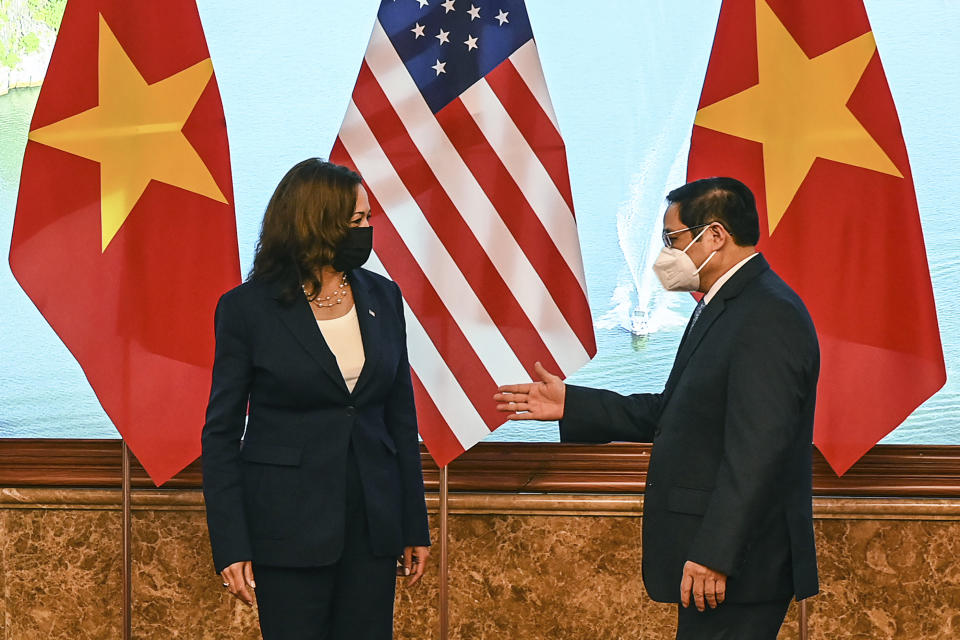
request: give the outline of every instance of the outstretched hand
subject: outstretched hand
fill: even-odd
[[[566,386],[561,378],[547,371],[539,361],[534,366],[539,382],[500,386],[494,396],[498,411],[509,413],[508,420],[538,420],[545,421],[558,420],[563,418]]]

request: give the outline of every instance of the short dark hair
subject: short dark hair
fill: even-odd
[[[670,205],[677,205],[680,220],[687,227],[693,228],[706,225],[713,222],[719,222],[727,231],[738,246],[755,246],[759,240],[759,219],[754,196],[748,187],[738,180],[728,177],[710,177],[690,182],[670,192],[667,196],[667,200]]]
[[[286,284],[280,299],[290,303],[300,292],[301,283],[309,284],[314,291],[319,291],[321,284],[316,274],[321,267],[332,263],[337,246],[346,235],[355,207],[361,176],[349,168],[316,158],[311,158],[294,165],[280,181],[266,208],[251,270],[248,277],[252,279],[281,279]]]

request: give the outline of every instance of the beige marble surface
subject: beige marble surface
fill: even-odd
[[[460,496],[450,522],[450,622],[452,639],[508,638],[521,640],[672,639],[676,620],[674,606],[651,602],[644,593],[640,575],[640,497],[580,496]],[[960,501],[890,501],[885,511],[883,501],[820,501],[816,526],[823,593],[809,602],[811,639],[942,640],[960,638]],[[121,522],[114,491],[0,490],[0,640],[120,638]],[[244,640],[258,638],[255,612],[226,595],[212,571],[202,505],[197,492],[135,493],[133,521],[134,638],[141,639],[194,638]],[[397,592],[396,638],[408,640],[438,637],[438,546],[422,585]],[[779,638],[798,639],[796,606],[792,606]]]
[[[220,579],[213,570],[203,512],[136,511],[133,520],[133,636],[138,639],[185,638],[233,638],[237,640],[259,638],[256,611],[239,602],[222,588]]]
[[[923,521],[822,521],[817,523],[819,561],[821,572],[821,594],[810,602],[810,629],[813,638],[898,639],[960,639],[960,526],[955,522]]]
[[[120,594],[121,562],[120,545],[121,521],[119,512],[88,512],[41,510],[0,510],[0,572],[3,576],[3,640],[26,640],[52,638],[119,638],[122,618]]]

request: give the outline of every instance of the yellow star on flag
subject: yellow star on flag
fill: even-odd
[[[96,107],[30,132],[29,139],[100,163],[102,252],[107,248],[152,179],[199,194],[223,203],[228,202],[204,162],[181,131],[208,83],[214,69],[209,58],[152,84],[147,83],[124,50],[101,14],[99,20],[98,69],[99,103]]]
[[[764,0],[756,0],[756,10],[759,83],[726,99],[700,109],[695,117],[695,125],[762,143],[768,223],[771,236],[817,157],[897,176],[903,177],[892,161],[846,105],[876,49],[872,32],[866,33],[814,58],[809,59]]]

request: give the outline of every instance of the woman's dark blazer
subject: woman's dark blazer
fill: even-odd
[[[359,268],[349,273],[366,359],[353,393],[348,391],[334,356],[324,340],[306,299],[300,295],[292,305],[280,302],[283,282],[250,280],[221,296],[215,316],[216,348],[210,397],[202,437],[203,488],[215,568],[219,571],[235,562],[249,560],[266,565],[297,567],[330,565],[338,560],[343,549],[347,453],[351,443],[360,472],[374,555],[399,555],[405,546],[428,546],[429,538],[411,375],[408,362],[402,300],[397,284],[371,272]]]

